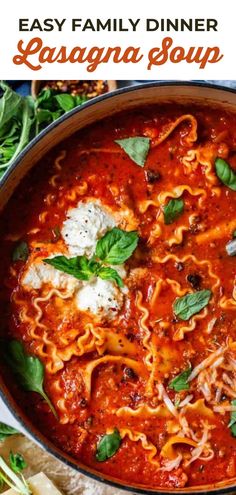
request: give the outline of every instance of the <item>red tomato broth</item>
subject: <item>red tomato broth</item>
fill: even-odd
[[[225,245],[232,237],[232,231],[208,242],[198,242],[198,236],[217,225],[226,224],[235,218],[236,193],[216,180],[214,184],[208,183],[204,166],[200,163],[189,172],[183,165],[183,158],[189,150],[202,146],[214,150],[209,159],[214,172],[214,156],[223,156],[236,171],[236,116],[220,111],[197,107],[167,106],[144,108],[107,119],[76,134],[44,157],[20,184],[1,216],[0,225],[2,235],[0,272],[4,282],[0,295],[3,323],[3,336],[9,339],[15,338],[23,342],[27,351],[38,356],[46,366],[49,358],[39,350],[39,342],[30,335],[29,323],[22,320],[22,306],[17,301],[24,301],[29,307],[28,317],[35,318],[33,302],[43,289],[27,291],[21,286],[21,278],[25,265],[23,261],[12,262],[11,255],[17,240],[26,239],[31,252],[46,258],[59,242],[53,229],[62,226],[67,210],[90,198],[98,199],[115,212],[125,204],[136,220],[140,239],[138,248],[126,263],[129,292],[117,318],[99,324],[103,329],[126,338],[130,345],[129,353],[124,350],[122,355],[142,363],[143,371],[127,377],[127,365],[121,361],[101,364],[93,371],[91,399],[87,399],[81,371],[86,364],[100,357],[95,349],[80,356],[72,355],[55,374],[45,370],[44,386],[58,413],[59,421],[55,419],[47,405],[37,394],[22,391],[5,368],[3,374],[16,399],[36,426],[59,447],[83,463],[124,482],[151,487],[177,488],[213,483],[234,477],[236,473],[236,441],[228,426],[230,413],[220,414],[214,413],[209,422],[212,427],[209,440],[213,453],[212,460],[197,460],[186,466],[183,461],[188,458],[193,448],[180,444],[174,450],[184,456],[181,464],[174,470],[164,471],[151,463],[140,441],[132,441],[125,435],[116,454],[104,462],[95,461],[96,445],[108,429],[128,429],[144,434],[156,448],[156,459],[163,468],[164,462],[160,455],[161,450],[170,437],[167,423],[172,417],[148,416],[117,416],[116,410],[124,406],[135,410],[143,403],[154,409],[160,404],[157,391],[152,395],[145,393],[149,372],[145,365],[146,350],[143,345],[143,331],[140,325],[141,312],[137,305],[137,294],[141,293],[143,306],[148,308],[148,324],[159,363],[155,372],[154,385],[159,382],[163,384],[171,400],[183,400],[190,392],[193,396],[191,403],[205,398],[194,379],[189,389],[178,393],[168,388],[168,383],[191,364],[193,368],[226,342],[228,337],[235,341],[235,309],[223,309],[219,304],[222,298],[232,298],[232,290],[236,274],[235,258],[227,256]],[[154,303],[150,303],[157,279],[175,280],[187,293],[194,290],[187,280],[188,274],[200,274],[200,289],[212,289],[216,275],[220,280],[205,317],[198,320],[195,328],[185,333],[184,338],[176,340],[176,330],[190,323],[175,318],[172,306],[177,296],[170,285],[163,284],[163,288]],[[60,336],[65,336],[68,345],[73,344],[73,329],[81,336],[87,323],[94,319],[91,315],[80,311],[58,297],[54,296],[41,304],[44,323],[47,327],[47,337],[59,352],[65,348]],[[184,140],[191,130],[190,122],[183,122],[157,147],[150,150],[144,168],[140,167],[113,143],[115,139],[146,135],[156,139],[160,134],[162,127],[186,113],[194,115],[198,123],[198,140],[190,147]],[[170,225],[162,224],[162,235],[150,238],[150,234],[158,221],[157,206],[151,205],[142,213],[139,205],[144,201],[155,200],[161,192],[169,191],[181,184],[206,190],[206,199],[199,208],[198,197],[184,190],[181,196],[185,202],[184,213]],[[165,263],[156,262],[156,257],[163,258],[167,255],[174,255],[180,259],[192,254],[199,260],[209,260],[212,264],[212,277],[207,265],[197,265],[193,259],[177,262],[172,259]],[[167,245],[178,227],[187,224],[190,215],[197,215],[196,223],[183,232],[183,242]],[[201,429],[198,413],[192,413],[189,422],[194,432],[200,439]],[[87,183],[87,192],[73,196],[70,192],[83,183]],[[148,183],[147,174],[149,170],[160,173],[160,179]],[[61,170],[55,167],[55,160],[64,149],[67,155],[61,160]],[[107,151],[84,153],[83,150],[99,148],[116,150],[111,153]],[[207,334],[206,329],[212,318],[216,319],[212,331]],[[46,210],[48,215],[43,223],[40,215]],[[220,196],[213,195],[213,187],[219,188]],[[64,411],[58,405],[62,397],[65,405]],[[233,398],[223,393],[223,402]],[[205,400],[205,405],[213,410],[212,403]],[[160,321],[164,321],[167,326],[160,327]],[[41,246],[33,248],[35,242]],[[56,175],[54,186],[52,179]]]

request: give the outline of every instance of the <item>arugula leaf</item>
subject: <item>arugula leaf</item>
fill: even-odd
[[[63,272],[71,275],[80,280],[88,281],[92,276],[97,274],[100,268],[100,264],[93,260],[89,260],[84,256],[78,256],[71,258],[67,258],[64,256],[57,256],[53,258],[44,259],[43,261],[46,263]]]
[[[120,288],[124,286],[123,280],[115,269],[108,267],[101,267],[97,274],[101,279],[108,280],[114,280]]]
[[[3,170],[12,163],[14,159],[30,140],[35,119],[35,110],[32,98],[30,97],[22,97],[16,93],[7,85],[3,82],[0,82],[0,87],[4,92],[0,100],[0,168]]]
[[[8,123],[11,118],[15,117],[19,110],[21,106],[22,99],[20,95],[19,95],[10,88],[5,82],[1,81],[0,84],[0,88],[4,91],[4,95],[5,96],[0,99],[0,128],[1,128],[7,123]]]
[[[176,299],[173,306],[174,312],[176,316],[180,319],[185,321],[190,319],[193,315],[199,313],[209,302],[212,292],[209,290],[205,289],[200,291],[195,292]]]
[[[168,386],[169,388],[174,390],[177,392],[179,392],[183,390],[188,390],[189,388],[189,384],[187,381],[189,376],[190,376],[192,368],[190,367],[184,371],[171,380]]]
[[[236,411],[232,411],[230,417],[230,421],[228,425],[228,426],[231,430],[232,435],[235,437],[236,437]],[[236,406],[236,401],[235,399],[231,401],[231,405],[234,406]]]
[[[27,260],[29,255],[29,251],[27,243],[25,241],[21,241],[14,249],[12,255],[12,259],[14,262],[17,261],[25,261]]]
[[[146,160],[150,147],[150,138],[144,137],[132,137],[130,138],[115,140],[115,141],[126,153],[131,159],[133,161],[138,165],[142,167],[144,167]]]
[[[55,98],[60,108],[65,112],[69,111],[75,107],[76,106],[76,102],[74,97],[70,94],[64,93],[56,95],[55,94]]]
[[[16,340],[12,340],[9,344],[7,348],[6,355],[6,360],[10,366],[18,381],[24,390],[28,391],[35,392],[41,395],[47,403],[56,418],[57,418],[57,414],[54,407],[51,402],[49,398],[45,392],[43,387],[44,375],[44,367],[40,360],[36,357],[26,353],[22,344],[22,343]]]
[[[12,469],[15,473],[21,473],[21,471],[27,467],[27,464],[23,456],[19,453],[14,454],[11,450],[10,452],[9,458],[11,470]]]
[[[127,260],[131,256],[133,252],[136,248],[138,243],[138,236],[137,231],[127,232],[115,227],[110,231],[107,232],[97,243],[95,255],[105,263],[115,265],[121,264]]]
[[[113,433],[104,435],[101,439],[97,446],[96,455],[96,460],[100,462],[106,461],[108,459],[114,455],[120,447],[121,439],[119,431],[115,428]]]
[[[218,157],[215,161],[216,172],[218,177],[222,183],[231,189],[235,191],[236,191],[236,174],[230,166],[226,161]]]
[[[9,426],[1,422],[0,423],[0,441],[1,441],[12,435],[20,433],[16,430],[16,429]]]
[[[166,225],[172,224],[174,221],[178,219],[183,212],[184,210],[184,203],[183,199],[171,199],[164,207],[164,221]]]
[[[13,161],[29,142],[35,136],[46,126],[61,116],[67,111],[83,103],[87,100],[86,96],[72,95],[64,93],[59,95],[54,90],[50,89],[42,90],[35,101],[31,96],[22,97],[15,92],[4,82],[0,80],[0,89],[4,90],[0,100],[0,177],[4,174],[5,170],[11,165]]]

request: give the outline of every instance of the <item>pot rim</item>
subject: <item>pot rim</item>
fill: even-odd
[[[142,495],[172,495],[177,492],[180,495],[208,495],[209,493],[213,495],[222,495],[228,493],[233,492],[236,487],[236,480],[226,486],[220,486],[225,482],[215,483],[211,489],[211,485],[204,485],[182,489],[167,490],[163,488],[157,489],[132,485],[127,486],[120,480],[113,478],[109,479],[109,475],[104,475],[87,466],[82,467],[71,457],[58,448],[31,424],[27,422],[26,417],[21,416],[10,400],[12,397],[11,393],[5,393],[0,384],[0,396],[10,412],[18,423],[28,432],[31,438],[36,441],[39,446],[68,466],[88,477],[94,480],[125,491]],[[170,81],[161,81],[147,82],[118,89],[112,92],[101,95],[90,100],[66,113],[54,122],[49,125],[36,136],[30,142],[20,153],[16,158],[11,166],[5,173],[3,177],[0,181],[0,193],[2,188],[8,180],[12,173],[18,166],[27,153],[47,134],[73,115],[82,111],[86,108],[95,105],[99,102],[116,97],[125,93],[131,93],[138,90],[144,90],[147,88],[180,86],[187,87],[199,87],[222,91],[226,93],[231,93],[236,95],[236,89],[215,84],[198,81]],[[4,385],[7,391],[7,386]]]

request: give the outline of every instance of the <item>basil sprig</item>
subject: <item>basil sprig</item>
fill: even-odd
[[[236,411],[232,411],[230,417],[230,421],[228,425],[228,426],[230,429],[233,436],[236,437]],[[234,406],[236,406],[236,401],[235,399],[231,401],[231,405]]]
[[[16,429],[9,426],[4,423],[0,422],[0,441],[2,441],[6,439],[7,438],[12,435],[20,433],[16,430]]]
[[[217,176],[224,185],[225,185],[236,192],[236,174],[230,166],[226,161],[218,157],[215,161],[215,165]]]
[[[114,433],[104,435],[99,442],[97,446],[96,455],[96,460],[100,462],[101,462],[105,461],[111,457],[116,453],[120,446],[121,441],[121,437],[119,431],[115,428],[113,432]]]
[[[120,288],[124,285],[122,279],[116,270],[105,265],[109,264],[116,265],[123,263],[130,257],[137,246],[138,240],[138,236],[137,232],[127,232],[117,228],[114,228],[105,234],[97,243],[94,257],[89,260],[86,256],[78,256],[71,258],[67,258],[64,256],[57,256],[53,258],[44,259],[44,262],[63,272],[71,275],[80,280],[88,281],[94,276],[100,277],[101,279],[114,280]]]
[[[7,361],[16,377],[17,380],[24,390],[28,391],[35,392],[41,395],[47,403],[56,418],[57,418],[57,414],[53,405],[44,390],[43,384],[44,378],[44,367],[41,361],[37,357],[27,354],[24,349],[22,343],[16,340],[12,340],[7,347],[5,356]]]
[[[166,225],[172,224],[174,221],[178,219],[183,212],[184,210],[184,203],[183,199],[179,198],[181,199],[171,199],[164,207],[164,221]]]
[[[193,315],[199,313],[209,302],[212,293],[209,289],[205,289],[200,291],[195,292],[176,299],[174,303],[173,308],[175,315],[180,319],[185,321],[190,319]]]
[[[131,159],[133,161],[138,165],[142,167],[144,167],[146,160],[150,147],[150,138],[144,137],[129,137],[131,138],[120,139],[115,141],[125,152]]]
[[[189,367],[181,373],[171,380],[168,386],[169,388],[174,390],[177,392],[179,392],[183,390],[187,390],[189,389],[189,385],[188,381],[187,381],[191,373],[192,368],[190,367]]]

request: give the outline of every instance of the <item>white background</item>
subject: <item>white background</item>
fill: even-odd
[[[140,79],[236,79],[235,55],[236,7],[234,0],[160,0],[42,0],[38,1],[26,0],[6,0],[2,6],[0,20],[0,79],[7,79]],[[144,57],[138,64],[115,64],[111,62],[99,65],[95,72],[90,73],[86,71],[87,64],[70,63],[60,64],[56,62],[52,64],[45,63],[40,71],[33,71],[24,65],[13,65],[12,57],[18,53],[17,44],[20,39],[24,39],[24,43],[36,36],[40,36],[45,44],[51,47],[59,47],[65,45],[70,49],[75,46],[88,47],[97,46],[102,47],[119,45],[124,48],[128,46],[140,47]],[[160,47],[162,40],[166,36],[171,36],[174,40],[174,46],[181,45],[187,48],[191,46],[219,46],[224,56],[222,60],[215,64],[208,64],[203,70],[196,64],[188,64],[184,61],[177,64],[170,63],[147,70],[148,60],[148,51],[153,47]],[[159,31],[153,32],[145,32],[145,18],[165,18],[214,18],[218,20],[218,32],[184,32],[180,33],[172,31],[168,33]],[[128,18],[134,19],[141,18],[137,32],[96,32],[86,31],[71,32],[71,18],[93,19],[100,18],[104,21],[108,18]],[[18,32],[18,18],[40,19],[49,18],[67,19],[62,32],[55,31],[49,32]],[[37,55],[30,59],[37,64]]]

